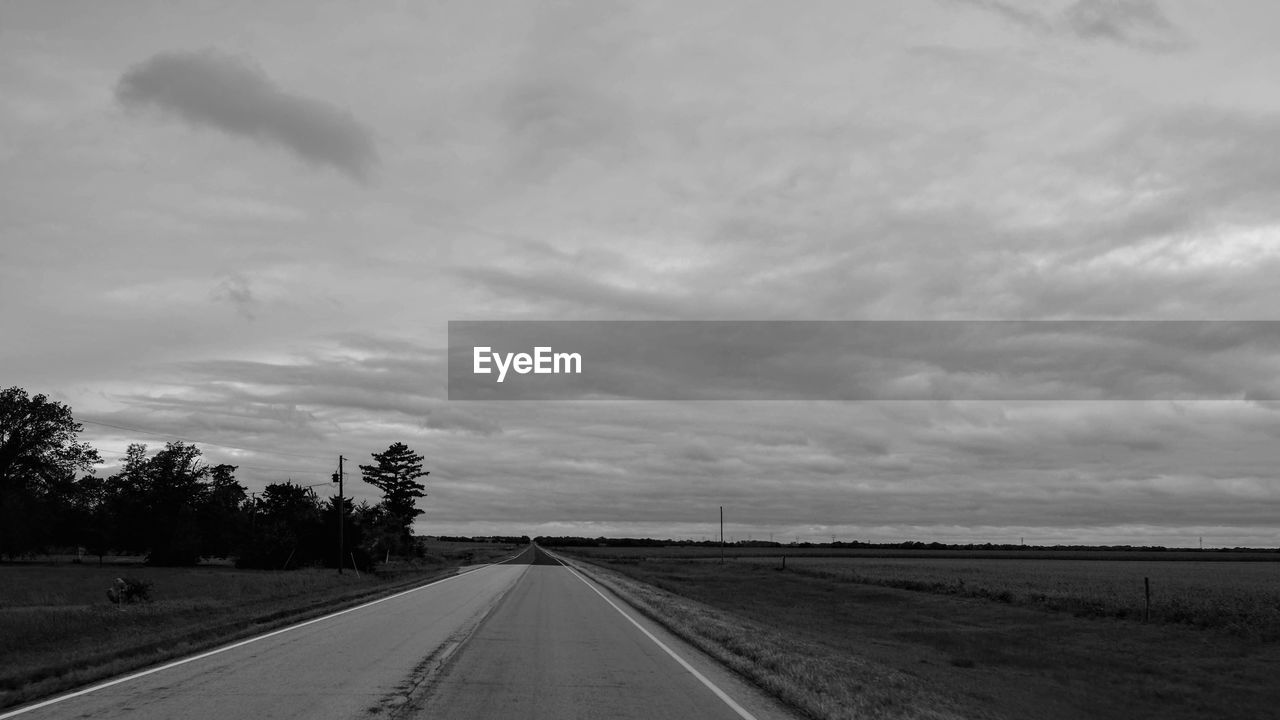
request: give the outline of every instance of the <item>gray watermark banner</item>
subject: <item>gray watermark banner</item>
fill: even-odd
[[[1280,400],[1280,321],[450,321],[448,328],[448,394],[450,400],[715,400],[817,400],[840,401],[891,400]]]

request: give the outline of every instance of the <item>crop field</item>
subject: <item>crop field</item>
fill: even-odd
[[[183,568],[149,567],[134,559],[115,558],[99,565],[94,558],[83,563],[59,562],[54,559],[0,564],[0,708],[79,684],[356,603],[449,572],[458,565],[487,561],[514,551],[514,545],[441,543],[429,547],[426,560],[392,563],[375,574],[315,568],[286,571],[238,570],[224,562]],[[118,576],[150,583],[149,601],[113,605],[106,593]]]
[[[1069,551],[1058,554],[1038,553],[1031,559],[1021,559],[1016,552],[994,557],[968,557],[958,552],[951,557],[913,557],[904,553],[889,557],[858,555],[836,556],[829,551],[787,551],[756,549],[746,553],[732,549],[726,561],[781,568],[784,560],[788,571],[841,581],[981,599],[1078,615],[1193,625],[1221,629],[1260,639],[1280,639],[1280,554],[1225,555],[1235,561],[1202,560],[1204,553],[1110,553],[1101,557],[1127,559],[1083,559],[1089,551]],[[685,558],[692,562],[718,562],[718,555],[709,558],[705,549],[696,555],[687,548],[591,548],[580,555],[638,563],[641,558]],[[1148,610],[1146,591],[1149,582],[1151,592]]]

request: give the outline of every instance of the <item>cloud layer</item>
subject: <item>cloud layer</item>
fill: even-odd
[[[430,496],[419,532],[701,535],[725,504],[732,534],[961,541],[1184,542],[1274,544],[1276,415],[1275,336],[1224,322],[1211,333],[1169,337],[1142,328],[1006,337],[900,336],[880,355],[816,337],[803,364],[773,337],[759,353],[748,337],[688,355],[694,371],[657,377],[679,398],[745,389],[730,370],[750,354],[807,398],[825,397],[856,369],[873,402],[448,402],[446,332],[450,320],[1271,321],[1280,302],[1280,156],[1268,150],[1280,134],[1278,6],[1130,0],[960,0],[878,3],[808,0],[802,9],[764,0],[632,3],[495,1],[483,3],[332,4],[301,15],[268,3],[249,6],[162,4],[127,15],[106,4],[17,3],[7,10],[0,52],[0,308],[0,363],[8,382],[69,402],[79,417],[156,432],[149,436],[92,424],[85,433],[111,460],[132,440],[198,439],[253,490],[279,480],[326,484],[339,452],[356,459],[401,440],[428,457]],[[885,402],[884,397],[984,397],[984,402]],[[359,499],[375,500],[373,488],[352,482]]]
[[[817,400],[821,401],[904,400],[1280,400],[1274,369],[1280,357],[1280,322],[1052,321],[643,322],[564,322],[452,322],[449,327],[449,399],[454,400],[537,400],[626,399],[665,400]],[[512,358],[527,355],[522,368]]]
[[[260,69],[240,58],[212,50],[158,54],[127,70],[116,86],[116,98],[127,107],[154,106],[194,124],[219,129],[229,134],[280,145],[308,162],[332,167],[359,181],[366,178],[378,160],[372,132],[350,114],[324,101],[291,93],[277,86]]]

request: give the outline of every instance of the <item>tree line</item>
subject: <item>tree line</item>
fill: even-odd
[[[67,406],[13,386],[0,392],[0,554],[9,558],[61,548],[79,547],[96,556],[119,553],[144,555],[150,564],[193,565],[203,558],[235,558],[238,567],[284,569],[318,565],[369,568],[375,561],[416,552],[411,523],[422,513],[415,501],[426,496],[421,456],[402,443],[394,443],[381,453],[372,453],[373,463],[359,466],[363,480],[383,492],[377,504],[321,499],[312,488],[290,482],[273,483],[253,495],[235,478],[236,465],[205,463],[196,444],[172,441],[150,455],[145,444],[130,444],[117,473],[98,478],[93,467],[102,462],[99,452],[76,436],[83,430]],[[343,557],[339,559],[338,524],[342,522]]]

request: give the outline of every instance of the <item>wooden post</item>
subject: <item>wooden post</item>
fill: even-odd
[[[784,554],[782,557],[782,565],[781,569],[784,570],[786,569],[786,557]]]
[[[1144,577],[1145,600],[1144,613],[1144,623],[1149,622],[1150,600],[1151,595],[1150,590],[1150,584],[1149,577]]]
[[[339,469],[333,479],[339,484],[337,499],[338,529],[338,574],[342,575],[343,571],[344,560],[342,556],[344,553],[344,528],[345,520],[343,491],[344,475],[343,463],[345,458],[341,454],[339,457]]]

